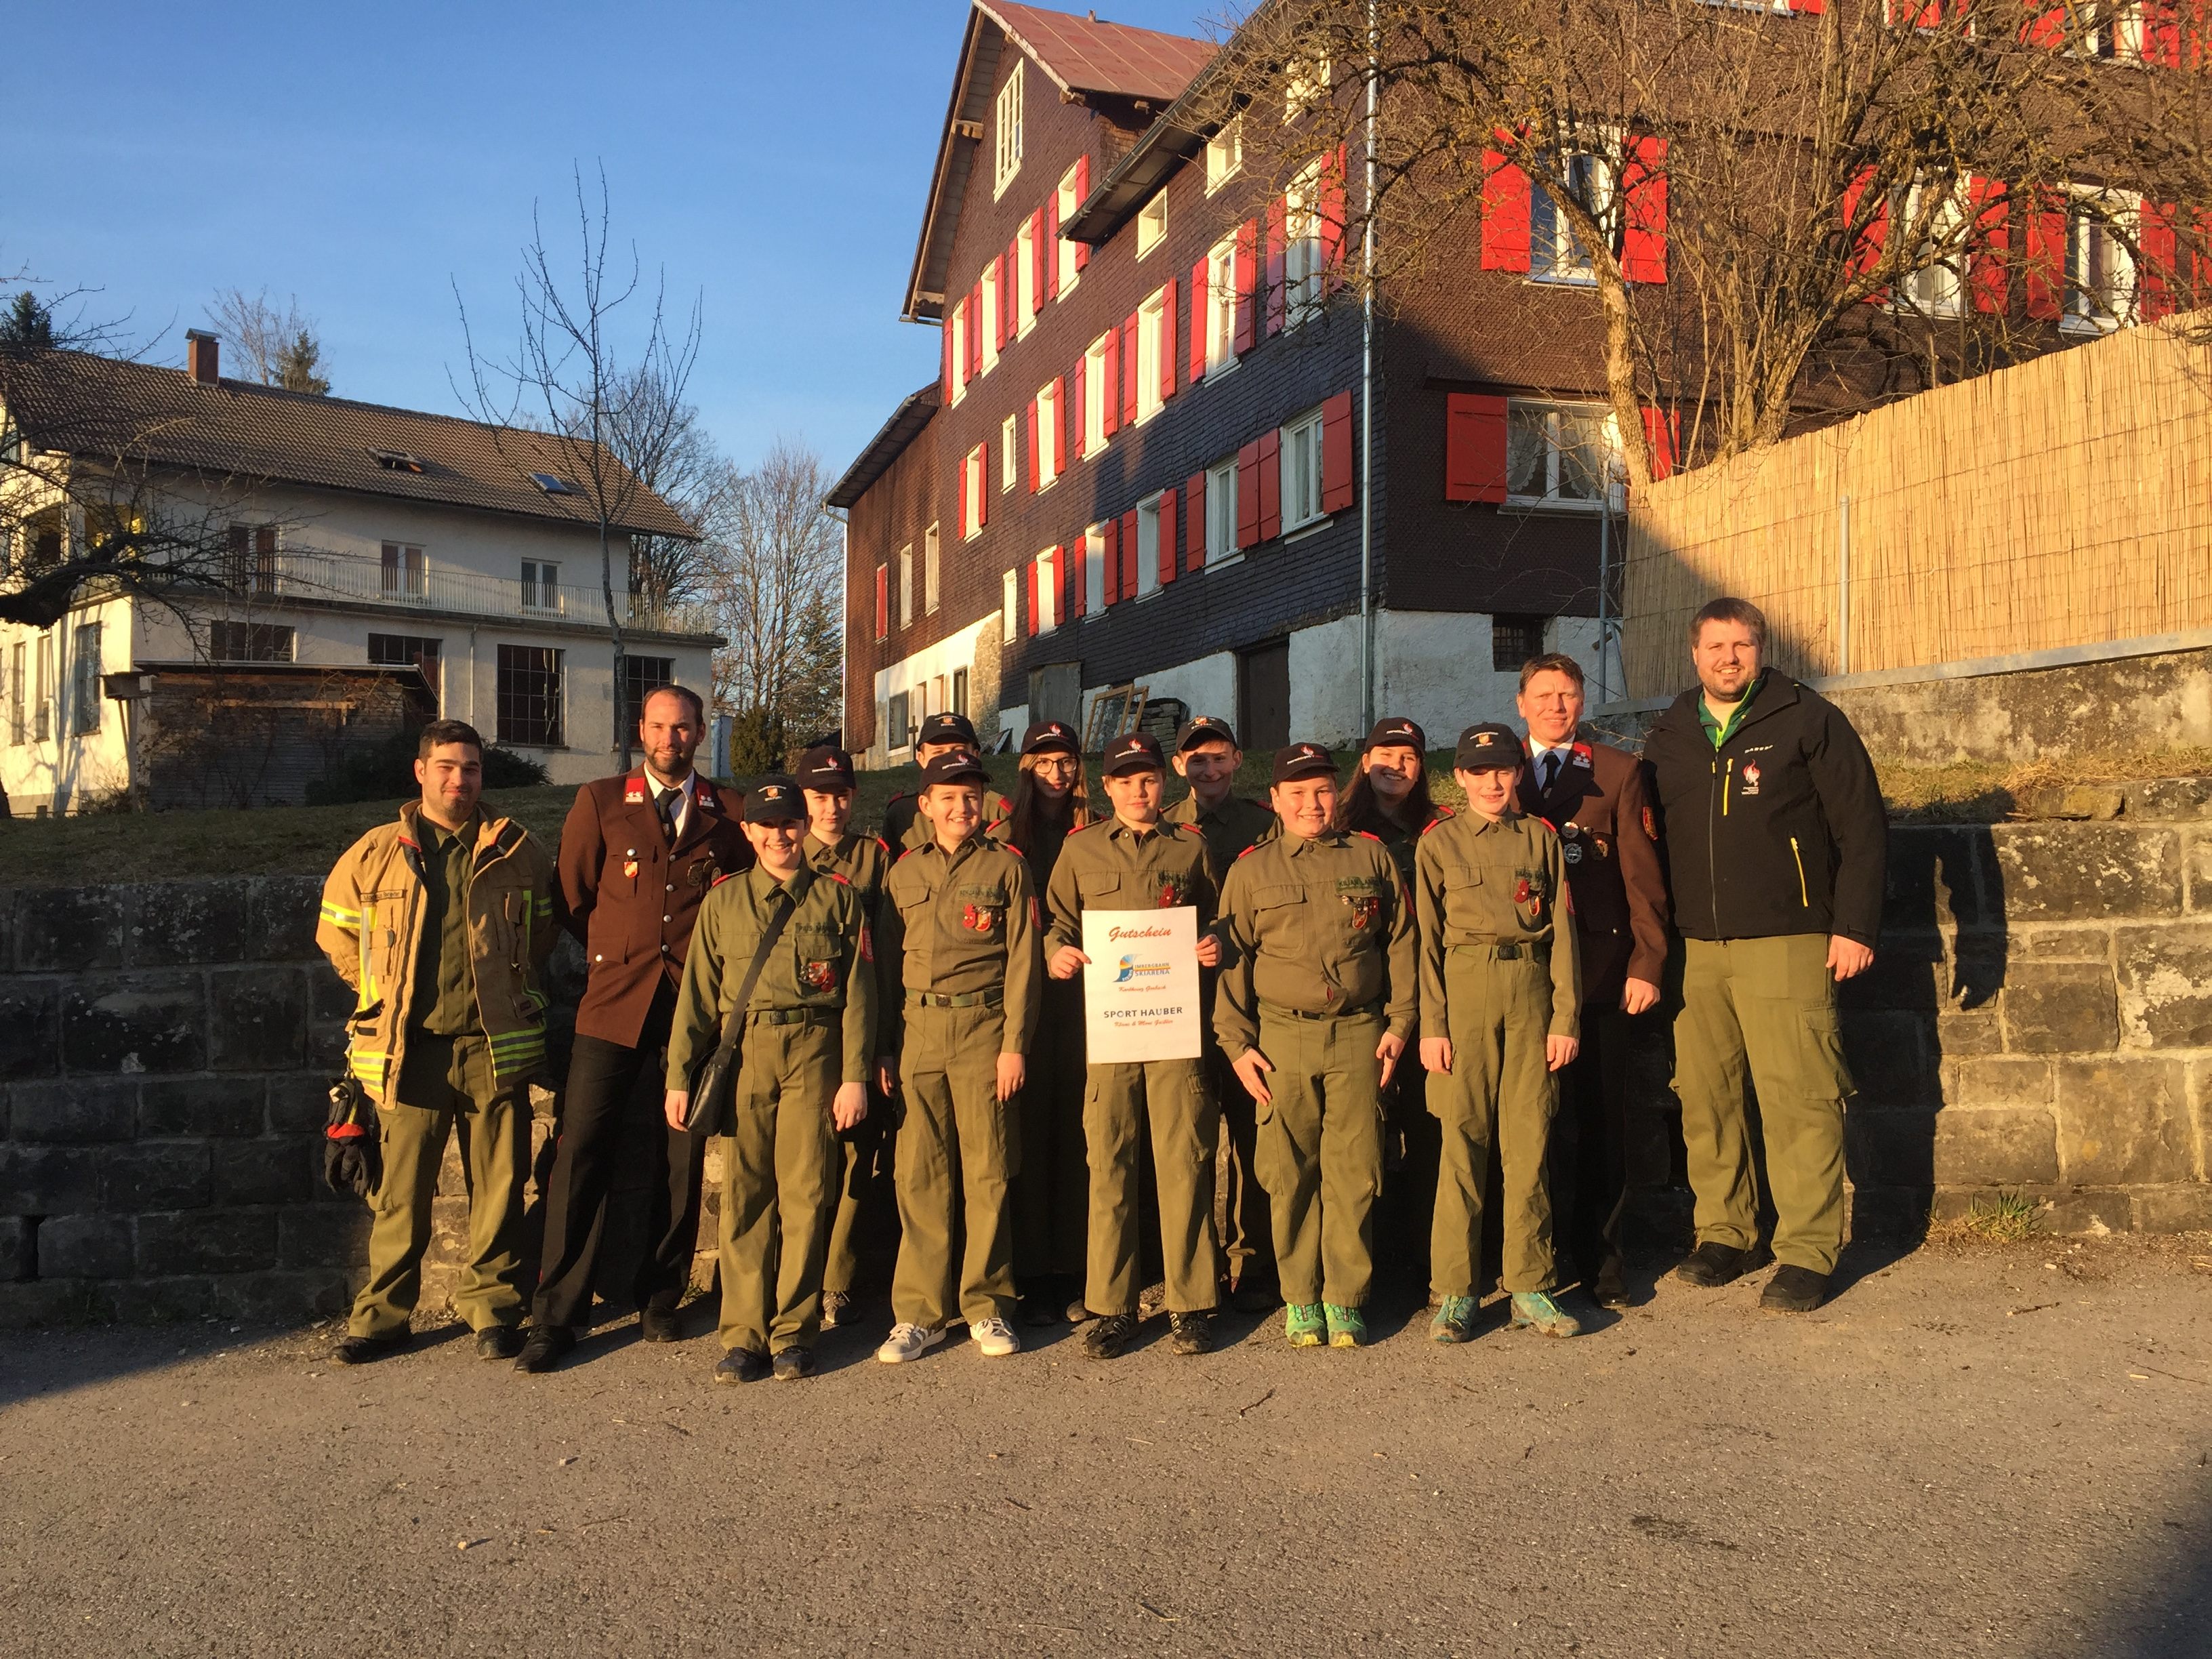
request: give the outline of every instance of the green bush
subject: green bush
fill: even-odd
[[[307,805],[320,805],[412,798],[420,792],[412,770],[419,741],[416,732],[398,732],[380,742],[348,750],[331,771],[307,784]],[[488,790],[532,787],[550,782],[550,774],[544,763],[493,744],[483,750],[483,787]]]

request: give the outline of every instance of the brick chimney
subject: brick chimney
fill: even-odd
[[[186,331],[189,374],[196,383],[212,386],[219,383],[219,337],[212,332],[191,328]]]

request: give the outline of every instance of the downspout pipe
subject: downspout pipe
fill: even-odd
[[[1375,617],[1373,592],[1373,495],[1374,379],[1376,142],[1379,64],[1379,35],[1376,0],[1368,0],[1369,58],[1366,78],[1364,165],[1365,208],[1363,240],[1362,454],[1360,586],[1360,638],[1361,732],[1371,730],[1376,720]]]

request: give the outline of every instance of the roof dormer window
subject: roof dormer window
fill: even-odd
[[[368,452],[380,467],[386,471],[414,474],[424,473],[426,465],[421,458],[408,452],[372,448]]]

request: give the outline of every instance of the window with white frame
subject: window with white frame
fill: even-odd
[[[1063,447],[1061,410],[1058,382],[1042,387],[1036,398],[1036,487],[1040,491],[1049,487],[1064,470],[1066,459]]]
[[[1243,161],[1242,116],[1225,124],[1207,143],[1206,151],[1206,191],[1209,195],[1241,170]]]
[[[2134,319],[2136,276],[2134,261],[2120,236],[2120,228],[2130,226],[2139,208],[2139,199],[2127,192],[2087,190],[2073,192],[2068,207],[2065,258],[2065,290],[2061,327],[2070,331],[2106,331]]]
[[[1507,489],[1509,501],[1522,504],[1596,509],[1605,504],[1608,487],[1617,491],[1619,442],[1612,413],[1603,405],[1551,404],[1516,398],[1508,402]]]
[[[536,612],[558,612],[562,609],[559,581],[559,567],[557,563],[526,560],[521,562],[520,570],[520,601],[524,611]]]
[[[962,533],[963,539],[972,539],[980,535],[985,521],[986,461],[986,446],[979,444],[967,453],[963,461],[965,476],[962,496],[963,515]]]
[[[1086,614],[1096,616],[1104,610],[1106,540],[1103,526],[1092,526],[1085,532],[1083,546],[1085,592]]]
[[[1894,304],[1897,308],[1931,317],[1954,317],[1960,313],[1965,289],[1963,270],[1966,257],[1960,245],[1968,210],[1963,180],[1945,191],[1918,183],[1896,194],[1896,222],[1908,235],[1915,228],[1925,227],[1920,258],[1928,261],[1899,282]],[[1956,250],[1945,258],[1931,258],[1934,250],[1948,247]]]
[[[1010,493],[1016,488],[1018,479],[1019,415],[1009,414],[1004,418],[1001,427],[1001,493]]]
[[[103,704],[103,683],[102,624],[97,621],[81,624],[75,629],[72,685],[72,734],[82,736],[96,732],[100,729]]]
[[[1002,643],[1012,643],[1016,640],[1019,628],[1020,571],[1010,568],[1002,574]]]
[[[950,331],[950,349],[951,369],[950,379],[951,402],[957,405],[964,396],[967,376],[966,322],[967,308],[963,300],[948,302],[945,325]]]
[[[1038,633],[1050,632],[1058,626],[1060,620],[1060,595],[1052,550],[1048,550],[1032,560],[1038,608]]]
[[[1012,72],[1000,89],[996,100],[994,142],[994,198],[1003,193],[1019,171],[1023,155],[1024,63],[1018,58]]]
[[[1037,269],[1035,249],[1036,223],[1034,216],[1024,219],[1017,238],[1016,272],[1014,278],[1017,337],[1025,336],[1035,326],[1037,307]]]
[[[1108,342],[1113,337],[1110,331],[1094,341],[1086,354],[1084,396],[1082,455],[1087,458],[1106,447],[1105,412],[1117,389],[1110,385],[1108,372]]]
[[[1286,70],[1285,102],[1285,122],[1293,120],[1320,102],[1325,96],[1329,85],[1331,65],[1327,57],[1293,63]]]
[[[933,523],[927,528],[924,538],[924,594],[926,612],[933,613],[939,610],[940,600],[940,540],[938,525]]]
[[[1218,463],[1207,471],[1205,500],[1206,562],[1210,565],[1227,561],[1237,554],[1237,538],[1238,469],[1234,456]]]
[[[1210,377],[1236,364],[1235,349],[1236,290],[1236,237],[1232,234],[1216,244],[1208,254],[1207,292],[1205,309],[1206,326],[1206,366]]]
[[[1530,275],[1534,280],[1560,283],[1595,283],[1595,275],[1590,253],[1577,238],[1571,221],[1542,185],[1531,184]],[[1589,210],[1601,210],[1609,197],[1612,169],[1603,157],[1593,152],[1575,152],[1562,156],[1559,167],[1571,197]]]
[[[1078,244],[1065,237],[1058,238],[1054,252],[1058,268],[1057,291],[1063,300],[1076,286],[1079,274],[1077,260]],[[1057,222],[1064,226],[1075,217],[1081,201],[1077,187],[1078,173],[1073,167],[1062,177],[1056,190]]]
[[[1137,540],[1138,597],[1145,597],[1159,591],[1159,551],[1164,527],[1171,537],[1172,528],[1163,525],[1162,498],[1157,495],[1136,507]]]
[[[979,336],[980,356],[980,373],[987,374],[996,366],[999,355],[994,321],[1000,314],[1000,261],[995,259],[984,266],[980,279],[980,301],[976,320]]]
[[[1139,305],[1136,365],[1139,422],[1146,421],[1162,409],[1162,355],[1167,348],[1167,311],[1165,289],[1157,291]]]
[[[910,627],[913,618],[913,574],[914,559],[912,545],[901,549],[897,557],[897,599],[898,623],[901,629]]]
[[[1300,171],[1285,194],[1285,325],[1293,327],[1317,313],[1322,297],[1323,265],[1320,213],[1320,167],[1317,161]]]
[[[1280,446],[1282,529],[1287,533],[1322,518],[1322,454],[1323,416],[1318,409],[1282,427]]]
[[[1136,240],[1136,257],[1141,259],[1159,245],[1165,236],[1167,222],[1167,190],[1163,186],[1139,210],[1137,219]]]
[[[2142,61],[2145,55],[2146,33],[2142,0],[2106,0],[2094,7],[2082,3],[2058,14],[2054,21],[2063,19],[2069,33],[2064,48],[2071,55],[2120,61]]]

